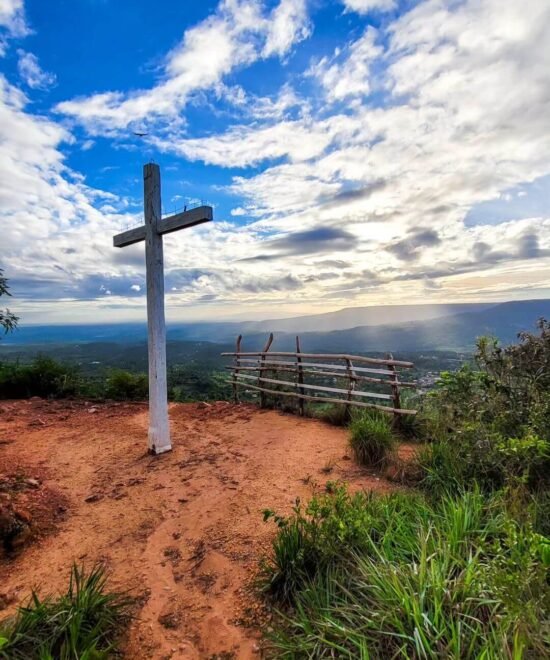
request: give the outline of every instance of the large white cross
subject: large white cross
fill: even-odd
[[[158,165],[150,163],[144,166],[144,225],[126,231],[114,236],[113,245],[120,248],[145,240],[148,336],[149,394],[149,421],[148,444],[151,453],[158,454],[171,450],[171,445],[168,412],[166,362],[166,337],[164,303],[164,275],[162,235],[211,221],[214,217],[211,206],[202,206],[181,212],[166,218],[161,219],[161,197],[160,170]]]

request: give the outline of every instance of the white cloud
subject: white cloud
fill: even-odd
[[[342,0],[343,3],[348,11],[353,11],[360,14],[364,14],[374,10],[383,11],[389,11],[397,7],[396,0]]]
[[[268,15],[264,14],[263,5],[259,0],[222,0],[215,13],[184,33],[181,43],[167,55],[164,66],[164,79],[153,88],[129,93],[115,92],[106,92],[89,97],[60,103],[57,107],[58,111],[74,117],[83,123],[91,134],[122,129],[135,122],[148,122],[164,118],[176,119],[193,93],[210,89],[219,84],[227,74],[239,67],[250,64],[258,59],[276,54],[280,57],[285,56],[293,45],[309,35],[305,0],[281,0]]]
[[[55,74],[44,71],[40,66],[38,59],[33,53],[26,52],[19,48],[17,52],[18,58],[18,71],[20,76],[27,86],[33,89],[47,89],[56,84],[56,78]]]
[[[234,127],[225,134],[195,139],[179,139],[158,140],[157,145],[161,148],[177,152],[187,158],[225,167],[241,167],[255,164],[264,160],[287,156],[294,161],[307,160],[322,153],[332,139],[331,134],[325,130],[322,122],[317,126],[308,125],[308,121],[284,121],[270,126],[254,128],[243,125]]]
[[[268,57],[272,55],[285,56],[295,44],[307,38],[311,32],[311,28],[309,22],[307,8],[307,0],[281,0],[279,4],[273,11],[269,19],[269,24],[266,41],[263,50],[263,56]]]
[[[7,48],[7,42],[10,37],[23,37],[30,33],[30,31],[25,20],[23,0],[0,0],[0,56],[4,55]]]
[[[24,16],[24,7],[23,0],[0,0],[0,25],[8,30],[13,34],[19,36],[26,34],[28,28],[26,26]]]
[[[382,48],[376,44],[377,31],[369,26],[361,38],[350,45],[342,58],[340,51],[332,58],[324,57],[313,65],[309,70],[309,74],[317,79],[323,87],[327,98],[332,102],[342,100],[351,97],[368,95],[371,90],[371,73],[370,68],[372,64],[383,52]]]

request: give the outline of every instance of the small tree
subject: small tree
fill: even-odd
[[[4,329],[4,334],[14,330],[17,326],[19,318],[7,309],[0,309],[0,329]],[[8,280],[3,275],[3,270],[0,268],[0,296],[4,295],[11,296],[9,292]]]

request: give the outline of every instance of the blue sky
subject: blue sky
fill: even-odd
[[[12,282],[13,304],[27,323],[142,320],[145,311],[143,245],[116,251],[111,245],[112,234],[141,220],[142,164],[151,159],[161,164],[165,213],[169,214],[187,202],[205,198],[215,207],[215,223],[168,237],[165,250],[168,319],[183,320],[274,317],[380,303],[475,301],[550,296],[550,4],[545,0],[333,0],[224,0],[213,2],[148,2],[140,0],[0,0],[0,242],[0,265]],[[132,135],[136,129],[149,132],[143,141]]]

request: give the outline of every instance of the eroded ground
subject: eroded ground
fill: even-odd
[[[308,499],[316,482],[322,488],[327,480],[343,479],[357,488],[386,490],[392,487],[386,480],[357,467],[349,458],[346,432],[317,421],[243,405],[236,406],[223,402],[212,404],[172,404],[170,410],[174,451],[155,458],[146,454],[147,408],[142,404],[28,401],[0,402],[0,474],[38,481],[22,487],[20,509],[32,518],[30,525],[37,538],[13,556],[0,559],[0,618],[26,600],[33,586],[46,593],[64,590],[72,561],[87,564],[102,560],[111,572],[111,585],[138,595],[140,605],[124,647],[126,658],[253,658],[261,651],[258,627],[269,615],[255,597],[251,586],[258,568],[258,557],[268,550],[274,526],[262,523],[262,508],[289,513],[297,496]]]

